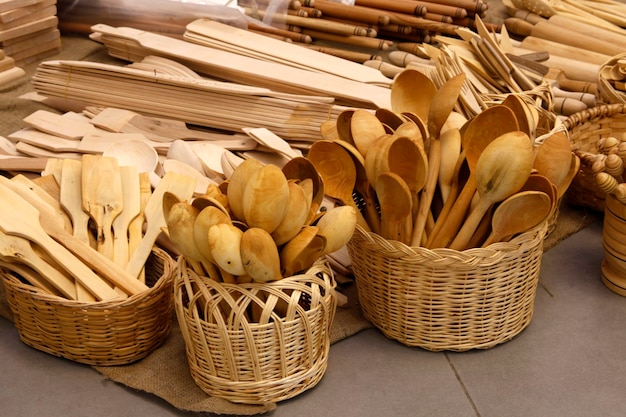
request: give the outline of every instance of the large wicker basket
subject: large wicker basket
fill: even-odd
[[[597,153],[597,143],[600,138],[620,135],[626,131],[626,104],[604,104],[577,113],[567,118],[563,123],[563,127],[568,132],[573,150]],[[606,195],[597,185],[590,164],[581,159],[581,169],[566,192],[566,201],[576,206],[589,208],[603,213],[605,205]]]
[[[146,284],[151,288],[121,301],[97,302],[80,302],[49,294],[23,281],[17,276],[5,269],[0,270],[7,297],[20,338],[26,344],[41,351],[85,364],[103,366],[128,364],[144,358],[162,344],[169,333],[173,309],[173,270],[174,262],[170,256],[162,250],[155,247],[146,265]]]
[[[460,351],[489,348],[512,339],[531,322],[547,223],[540,226],[505,243],[496,243],[484,248],[469,249],[461,252],[449,249],[430,249],[408,246],[396,241],[386,240],[375,234],[358,227],[348,246],[357,287],[359,300],[365,317],[388,337],[409,346],[414,346],[433,351]]]
[[[176,311],[186,346],[186,352],[191,374],[196,384],[209,395],[240,403],[264,403],[281,401],[295,396],[316,385],[326,371],[330,344],[330,329],[336,310],[335,282],[327,263],[319,262],[304,274],[289,277],[271,283],[226,284],[198,275],[188,267],[184,258],[179,257],[174,288]]]

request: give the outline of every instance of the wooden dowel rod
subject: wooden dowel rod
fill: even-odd
[[[426,12],[426,8],[411,0],[396,0],[392,1],[384,0],[356,0],[355,5],[374,8],[375,9],[386,10],[403,13],[416,16],[423,16]]]
[[[387,32],[396,32],[402,34],[410,34],[413,30],[414,28],[410,26],[394,24],[390,24],[383,26],[378,30],[383,30]]]
[[[458,25],[436,22],[426,19],[402,13],[390,12],[391,22],[389,23],[395,24],[406,25],[436,33],[439,33],[449,35],[456,36],[456,31],[459,27]]]
[[[299,9],[307,12],[308,16],[314,18],[319,18],[323,17],[323,12],[319,9],[317,8],[305,7],[304,6]]]
[[[248,23],[248,30],[249,30],[265,34],[270,34],[279,36],[290,39],[295,42],[307,43],[311,43],[313,41],[309,35],[305,35],[291,31],[268,26],[261,25],[253,23]]]
[[[390,20],[389,16],[379,9],[357,5],[351,6],[327,0],[316,0],[316,7],[326,16],[330,16],[348,19],[375,25],[384,25],[388,24]]]
[[[338,35],[326,32],[318,31],[311,29],[306,29],[302,32],[314,40],[325,40],[339,43],[349,45],[385,51],[392,45],[392,42],[377,38],[348,35]]]
[[[306,18],[288,15],[275,14],[271,16],[274,21],[324,31],[332,33],[347,35],[368,36],[368,31],[363,26],[356,26],[332,22],[326,19],[310,18]],[[257,13],[261,18],[265,18],[265,13],[261,11],[254,11],[249,8],[245,8],[245,13],[250,16],[255,16]]]
[[[426,8],[428,12],[436,13],[453,17],[462,18],[466,17],[468,14],[467,10],[463,8],[432,2],[417,0],[414,2]]]
[[[451,16],[434,13],[428,12],[426,13],[422,16],[426,19],[431,20],[437,22],[441,22],[450,24],[453,23],[453,19]]]

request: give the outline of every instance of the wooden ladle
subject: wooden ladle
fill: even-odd
[[[528,135],[520,131],[507,133],[497,138],[487,146],[477,161],[475,178],[479,199],[477,204],[472,210],[449,248],[456,250],[464,250],[484,215],[492,204],[503,200],[520,190],[527,180],[532,170],[533,158],[533,147]]]
[[[516,235],[530,230],[543,222],[551,212],[552,204],[550,197],[546,193],[539,191],[523,191],[514,194],[507,198],[498,205],[493,214],[492,219],[492,231],[481,247],[485,247],[495,242],[506,242]]]

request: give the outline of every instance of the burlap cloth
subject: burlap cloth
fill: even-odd
[[[173,316],[171,333],[165,343],[146,358],[132,365],[109,367],[93,367],[105,377],[131,388],[147,392],[160,397],[175,407],[186,411],[222,414],[249,415],[265,413],[276,408],[275,404],[257,405],[240,405],[207,395],[196,386],[192,379],[187,366],[184,343],[177,321]],[[41,104],[17,98],[22,94],[31,91],[30,78],[38,63],[34,63],[23,66],[28,76],[0,92],[0,106],[2,113],[0,120],[0,135],[5,136],[24,127],[22,119],[38,109],[48,108]],[[331,339],[333,343],[355,334],[372,325],[363,318],[358,303],[355,286],[342,289],[351,302],[348,307],[338,309],[332,328]],[[602,214],[562,204],[555,228],[547,238],[545,244],[546,251],[561,240],[580,230],[598,218]],[[75,59],[102,62],[115,62],[100,45],[84,37],[63,37],[63,52],[48,59]],[[11,314],[4,291],[4,287],[0,284],[0,314],[11,321]]]

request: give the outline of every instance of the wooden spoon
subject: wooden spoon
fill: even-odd
[[[335,142],[342,146],[350,155],[354,163],[356,171],[356,180],[354,188],[356,192],[363,200],[365,208],[365,218],[372,231],[375,233],[380,233],[380,220],[376,200],[375,191],[367,176],[365,165],[365,160],[356,147],[342,140],[339,140]]]
[[[354,207],[357,212],[357,217],[358,223],[367,231],[372,231],[353,199],[353,192],[356,181],[356,169],[351,156],[342,146],[334,142],[320,140],[313,143],[309,151],[307,157],[313,164],[323,179],[325,192],[326,195],[337,200],[344,205],[348,205]]]
[[[363,156],[366,156],[369,148],[374,141],[387,133],[384,126],[374,113],[363,109],[356,109],[351,118],[350,124],[351,134],[356,147]]]
[[[495,105],[483,111],[469,121],[462,134],[462,147],[470,172],[469,176],[459,194],[447,202],[441,212],[448,211],[447,216],[438,216],[434,229],[428,240],[427,246],[431,248],[440,247],[447,247],[457,233],[462,224],[476,190],[475,175],[476,164],[483,151],[493,140],[506,133],[518,130],[517,121],[512,111],[504,106]],[[447,205],[451,206],[447,211]]]
[[[522,191],[512,195],[500,203],[493,213],[492,220],[492,231],[481,247],[485,247],[495,242],[505,242],[511,239],[515,235],[530,230],[545,220],[551,211],[552,207],[552,203],[549,196],[545,193],[540,191]]]
[[[243,210],[245,222],[249,227],[258,227],[263,229],[269,233],[273,232],[283,220],[288,210],[289,198],[289,188],[287,180],[280,168],[274,165],[266,165],[253,173],[250,177],[243,192]]]
[[[346,109],[341,111],[337,117],[336,124],[337,133],[340,139],[349,143],[352,145],[355,145],[354,139],[353,139],[351,131],[351,119],[354,113],[354,109]]]
[[[407,121],[405,117],[398,113],[386,108],[378,108],[375,112],[376,117],[385,125],[389,126],[394,131],[401,125]]]
[[[396,76],[391,87],[391,109],[397,113],[410,112],[415,113],[420,119],[424,121],[428,120],[431,103],[437,92],[437,88],[431,79],[423,73],[414,69],[406,69]]]
[[[517,131],[504,134],[496,139],[487,146],[479,158],[476,167],[476,185],[479,196],[478,202],[471,212],[450,246],[453,250],[465,250],[466,246],[484,215],[491,205],[501,201],[518,191],[525,184],[532,170],[533,156],[533,146],[528,136],[521,131]]]
[[[295,180],[300,181],[308,179],[311,180],[312,186],[312,195],[311,204],[308,217],[307,218],[307,224],[311,221],[318,211],[322,203],[325,194],[323,181],[317,169],[309,159],[304,157],[298,157],[292,159],[285,164],[282,168],[283,173],[288,180]]]
[[[442,128],[456,104],[466,77],[465,73],[460,73],[443,84],[432,99],[428,114],[429,151],[428,156],[428,173],[426,183],[421,197],[412,235],[412,245],[416,246],[422,243],[426,222],[428,218],[437,183],[441,160],[441,144],[439,137]]]
[[[254,172],[263,167],[263,164],[255,159],[246,159],[236,168],[229,180],[227,191],[227,195],[229,206],[235,219],[242,221],[244,220],[243,201],[243,196],[245,188],[250,178]]]
[[[113,260],[113,242],[112,225],[113,221],[121,212],[123,208],[123,200],[121,176],[117,159],[98,155],[84,154],[82,161],[82,197],[83,209],[88,213],[95,223],[97,228],[97,233],[96,237],[98,250],[109,259]]]
[[[319,228],[315,226],[304,226],[299,234],[282,247],[280,254],[281,268],[282,276],[286,277],[291,276],[298,272],[308,269],[322,254],[325,248],[326,244],[325,238],[318,235]]]
[[[578,173],[580,169],[580,165],[581,163],[580,158],[576,155],[572,153],[570,168],[567,174],[559,184],[556,184],[557,192],[557,202],[564,196],[572,182]]]
[[[453,180],[454,170],[461,152],[461,135],[460,130],[456,128],[452,128],[441,134],[441,161],[438,179],[438,184],[444,205],[450,193],[450,189]]]
[[[399,241],[406,244],[410,240],[406,237],[410,235],[409,227],[413,225],[406,220],[412,217],[412,207],[413,201],[411,191],[404,180],[398,175],[392,172],[384,172],[378,176],[375,187],[380,204],[381,218],[381,236],[387,239]]]
[[[323,254],[329,254],[339,250],[350,240],[353,235],[357,221],[356,213],[353,207],[347,206],[337,206],[325,212],[320,218],[316,224],[318,228],[317,234],[325,239],[325,246]]]
[[[240,246],[241,257],[246,273],[251,277],[253,281],[262,283],[279,280],[282,278],[280,267],[280,258],[278,249],[272,237],[268,232],[261,228],[251,227],[244,232],[241,239]]]
[[[540,173],[545,176],[556,185],[562,184],[570,171],[572,164],[572,150],[571,143],[567,134],[563,131],[557,131],[545,138],[536,151],[534,163],[534,168]]]
[[[285,214],[282,221],[278,225],[271,233],[271,237],[274,239],[275,245],[281,245],[293,238],[306,223],[309,215],[311,201],[307,196],[304,188],[294,180],[288,182],[289,197]],[[311,179],[306,179],[309,183],[313,183]]]

